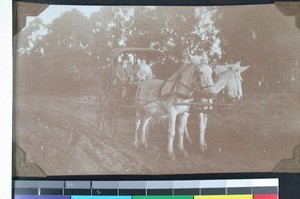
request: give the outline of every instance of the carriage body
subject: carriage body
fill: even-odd
[[[110,64],[111,70],[111,80],[110,80],[112,87],[111,92],[114,91],[114,97],[118,100],[115,100],[119,105],[128,107],[133,105],[136,89],[139,83],[144,80],[137,76],[136,72],[141,61],[146,59],[147,63],[146,64],[151,67],[150,69],[153,76],[150,78],[156,78],[157,73],[159,72],[158,67],[161,66],[161,60],[163,56],[162,52],[158,50],[145,48],[126,47],[128,48],[121,48],[113,49],[111,53]],[[118,74],[118,68],[122,63],[123,59],[128,59],[128,66],[127,70],[130,77],[124,81],[119,79]],[[126,87],[127,92],[125,99],[121,96],[122,92],[122,87]]]

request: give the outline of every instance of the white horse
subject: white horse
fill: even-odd
[[[191,61],[186,63],[175,73],[167,80],[165,81],[154,79],[149,79],[141,83],[138,87],[135,100],[136,114],[136,124],[134,142],[135,146],[138,146],[138,131],[142,123],[141,143],[147,148],[146,135],[147,126],[152,117],[156,115],[168,115],[168,153],[173,160],[176,158],[173,150],[173,144],[176,128],[176,121],[178,117],[178,127],[179,139],[178,146],[180,151],[187,157],[187,153],[184,148],[183,143],[184,130],[187,122],[189,106],[183,103],[188,103],[192,101],[194,91],[201,89],[200,90],[209,95],[215,95],[214,89],[212,89],[213,83],[212,76],[213,70],[208,65],[202,64],[203,56],[191,56]],[[182,102],[184,105],[176,105]]]
[[[241,62],[236,63],[231,65],[219,65],[214,68],[215,75],[213,88],[218,95],[221,91],[227,100],[234,101],[241,100],[243,95],[242,88],[242,80],[241,73],[247,70],[250,66],[240,66]],[[205,135],[208,118],[208,114],[204,111],[210,107],[203,107],[204,112],[198,113],[199,123],[199,139],[200,147],[201,151],[205,151],[207,148],[207,144],[205,140]],[[200,97],[198,100],[202,102],[211,102],[210,99]],[[191,139],[185,126],[185,136],[188,140],[192,140]]]

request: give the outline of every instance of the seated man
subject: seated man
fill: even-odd
[[[127,90],[128,84],[131,78],[133,71],[132,72],[132,67],[129,63],[129,59],[125,57],[121,62],[121,63],[118,64],[116,68],[116,74],[117,86],[120,88],[121,92],[121,99],[122,101],[126,100],[127,96]]]
[[[147,79],[149,79],[153,77],[152,68],[147,64],[145,59],[143,59],[139,65],[138,64],[135,72],[135,74],[139,81],[143,81]]]

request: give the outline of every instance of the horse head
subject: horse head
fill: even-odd
[[[193,77],[195,79],[194,81],[196,85],[198,91],[200,91],[204,94],[209,95],[214,95],[216,94],[214,88],[213,90],[213,85],[214,85],[212,76],[213,72],[212,68],[208,65],[208,58],[206,53],[204,52],[200,55],[193,55],[195,56],[190,55],[191,62],[195,67],[195,71]]]
[[[239,61],[234,64],[221,66],[216,66],[214,70],[215,74],[216,72],[216,77],[219,77],[223,75],[224,79],[226,83],[221,93],[225,95],[225,99],[228,101],[232,101],[241,100],[243,96],[242,85],[243,80],[241,74],[243,72],[247,70],[250,66],[241,66],[241,62]]]

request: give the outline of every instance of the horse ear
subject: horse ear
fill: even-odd
[[[194,56],[190,55],[191,60],[194,64],[195,65],[200,65],[201,63],[201,57],[197,56]]]
[[[241,65],[241,61],[238,61],[234,64],[240,66]]]
[[[239,72],[241,73],[247,70],[250,66],[242,66],[238,68]]]

